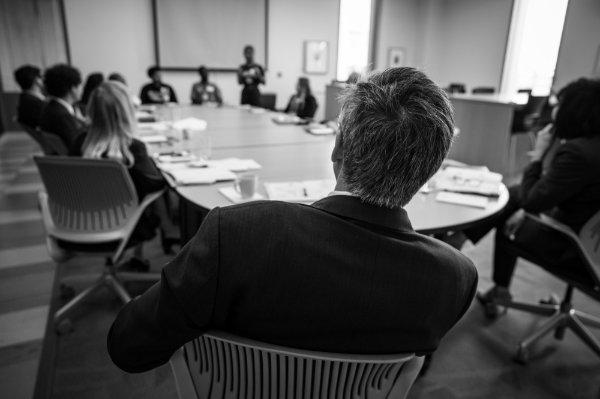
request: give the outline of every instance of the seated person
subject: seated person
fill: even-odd
[[[85,122],[77,116],[74,105],[80,98],[82,78],[79,70],[69,65],[63,64],[59,64],[47,69],[44,76],[44,83],[49,99],[43,110],[40,122],[40,129],[46,132],[54,134],[60,137],[67,148],[70,148],[77,137],[85,128]]]
[[[15,80],[22,90],[19,97],[17,108],[17,122],[33,128],[38,127],[40,120],[45,101],[43,93],[43,83],[40,69],[32,65],[24,65],[15,70],[14,75]]]
[[[347,92],[343,101],[340,129],[331,158],[337,182],[334,193],[311,205],[273,201],[260,201],[214,209],[207,215],[195,236],[172,261],[163,268],[161,281],[121,310],[108,334],[108,351],[116,365],[129,372],[141,372],[164,364],[179,347],[210,329],[217,329],[260,341],[302,349],[363,354],[414,352],[422,355],[434,351],[442,338],[468,308],[476,289],[477,273],[471,261],[450,246],[413,230],[404,207],[419,189],[439,168],[450,147],[454,126],[451,106],[444,92],[422,73],[412,68],[393,68],[373,75]]]
[[[175,92],[171,86],[162,82],[160,69],[156,67],[152,67],[147,70],[147,75],[153,81],[145,85],[141,90],[140,97],[142,104],[154,104],[177,103],[177,98]]]
[[[125,86],[117,82],[108,81],[100,84],[91,94],[88,109],[90,124],[86,134],[80,135],[75,141],[70,151],[70,155],[79,156],[86,158],[107,158],[119,160],[127,166],[140,201],[148,194],[160,190],[166,186],[166,181],[148,154],[144,143],[134,138],[135,120],[133,105]],[[155,235],[155,231],[159,224],[159,215],[152,214],[148,211],[140,220],[132,236],[132,241],[137,243],[152,239]],[[129,265],[133,268],[143,271],[148,269],[148,263],[141,258],[141,247],[139,247],[135,258],[129,261]]]
[[[104,74],[97,72],[96,73],[92,73],[87,76],[85,83],[83,87],[83,92],[80,100],[77,104],[77,107],[81,114],[85,116],[87,113],[86,108],[90,97],[93,90],[99,86],[104,80]]]
[[[496,285],[484,294],[479,294],[478,299],[484,305],[486,314],[490,317],[496,317],[501,310],[493,301],[507,301],[511,299],[509,289],[517,258],[521,257],[540,264],[576,278],[580,276],[587,279],[587,274],[582,272],[583,266],[576,249],[559,234],[523,217],[525,212],[536,214],[545,213],[570,227],[578,233],[583,226],[600,208],[600,115],[600,80],[581,79],[566,86],[558,95],[558,104],[552,112],[554,122],[539,132],[535,148],[531,155],[531,162],[525,170],[520,184],[509,189],[510,199],[506,208],[495,218],[485,225],[465,230],[465,236],[475,243],[491,230],[496,227],[493,261],[493,280]],[[546,159],[552,148],[556,148],[550,160]],[[458,240],[458,245],[462,244],[462,240]]]
[[[299,77],[296,87],[296,93],[292,95],[284,112],[294,114],[301,118],[306,118],[310,119],[313,118],[318,106],[317,102],[311,91],[308,78],[304,77]]]
[[[223,103],[221,93],[217,85],[209,82],[208,77],[208,70],[204,66],[200,66],[198,70],[200,77],[200,82],[196,83],[192,86],[191,95],[191,102],[194,104],[202,104],[207,102],[214,103],[218,104],[220,107]]]

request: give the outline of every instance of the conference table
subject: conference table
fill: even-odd
[[[231,157],[256,160],[262,168],[251,173],[257,173],[260,182],[284,182],[309,180],[334,179],[331,158],[331,153],[334,143],[334,135],[317,136],[307,133],[301,125],[280,125],[273,122],[276,113],[260,110],[229,106],[218,108],[202,106],[184,106],[171,113],[177,119],[192,117],[205,120],[208,125],[201,135],[205,139],[208,135],[212,144],[211,159],[221,159]],[[465,228],[479,223],[497,214],[507,204],[508,194],[505,186],[501,184],[500,197],[490,198],[485,209],[436,201],[436,192],[418,192],[405,208],[415,230],[424,234],[435,234]],[[232,205],[231,201],[218,191],[224,187],[230,187],[234,183],[230,181],[206,185],[173,185],[173,189],[180,197],[180,225],[183,243],[188,241],[195,233],[205,215],[213,208]],[[175,150],[183,148],[194,149],[195,135],[191,134],[187,140],[181,140],[167,147]],[[267,200],[267,195],[263,184],[259,184],[259,193]],[[151,145],[150,152],[159,151],[168,148]]]

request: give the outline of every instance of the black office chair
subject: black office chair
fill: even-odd
[[[600,328],[600,317],[594,316],[575,309],[572,304],[572,296],[575,288],[600,303],[600,210],[585,224],[578,235],[569,227],[546,216],[540,217],[528,214],[525,216],[534,221],[557,232],[570,242],[576,248],[585,267],[584,272],[589,276],[585,279],[578,274],[570,272],[568,268],[560,273],[554,269],[548,271],[567,283],[565,294],[560,303],[554,300],[542,301],[538,304],[531,304],[514,301],[495,301],[493,304],[550,317],[540,328],[523,339],[518,345],[515,360],[521,363],[526,363],[529,359],[531,346],[553,330],[556,339],[563,339],[566,328],[571,330],[591,349],[600,357],[600,343],[585,326]]]
[[[451,94],[462,94],[466,93],[466,88],[465,84],[461,83],[450,83],[450,84],[446,89],[447,92]]]
[[[271,110],[275,110],[276,104],[276,94],[274,93],[261,93],[260,98],[260,107]]]
[[[495,93],[495,89],[494,87],[490,87],[482,86],[480,87],[476,87],[472,89],[472,94],[493,94]]]

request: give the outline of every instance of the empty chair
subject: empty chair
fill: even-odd
[[[447,92],[451,94],[462,94],[466,93],[466,89],[465,84],[461,83],[450,83],[450,84],[446,89]]]
[[[357,399],[388,398],[401,399],[406,397],[423,363],[423,358],[410,354],[386,355],[359,355],[337,354],[294,349],[258,342],[221,332],[209,332],[187,344],[172,357],[170,363],[175,376],[179,399],[204,398],[350,398]]]
[[[600,210],[585,224],[578,235],[569,227],[546,216],[540,217],[528,214],[527,217],[560,234],[570,241],[577,248],[585,269],[575,273],[567,268],[559,270],[555,268],[548,268],[543,264],[538,265],[567,283],[565,294],[560,303],[556,303],[552,300],[546,301],[539,304],[530,304],[513,301],[501,302],[497,300],[496,304],[510,308],[550,317],[541,327],[522,340],[518,345],[516,360],[522,363],[527,362],[530,356],[530,347],[553,330],[556,339],[562,339],[567,328],[576,335],[591,349],[600,357],[600,343],[585,326],[600,328],[600,317],[587,314],[573,308],[572,297],[574,289],[578,289],[588,296],[600,302]]]
[[[476,87],[472,89],[472,94],[494,94],[495,92],[495,88],[493,87],[488,87],[482,86],[480,87]]]
[[[104,272],[96,283],[79,294],[55,313],[54,320],[58,324],[66,314],[100,287],[106,286],[112,289],[124,303],[132,299],[121,283],[125,281],[155,281],[159,279],[159,274],[142,273],[117,273],[116,267],[129,243],[132,233],[145,208],[162,194],[162,190],[148,195],[139,204],[137,194],[130,176],[125,165],[115,160],[52,156],[35,156],[35,160],[46,192],[40,192],[39,199],[50,255],[58,263],[64,260],[66,254],[90,254],[100,256],[107,259]]]
[[[276,94],[274,93],[261,93],[260,96],[260,107],[271,110],[275,110],[276,104]]]

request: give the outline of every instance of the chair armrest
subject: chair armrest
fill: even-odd
[[[184,349],[180,348],[174,353],[169,362],[175,379],[177,392],[179,398],[197,398],[197,394],[190,374],[188,366],[185,360]]]
[[[49,208],[48,203],[48,194],[43,190],[38,191],[38,201],[40,208],[43,223],[46,235],[55,230],[55,225],[52,218]]]
[[[579,241],[578,235],[568,226],[560,222],[549,216],[543,214],[539,216],[528,213],[526,213],[525,216],[530,219],[536,222],[545,226],[553,229],[567,236],[571,239],[577,242]]]

